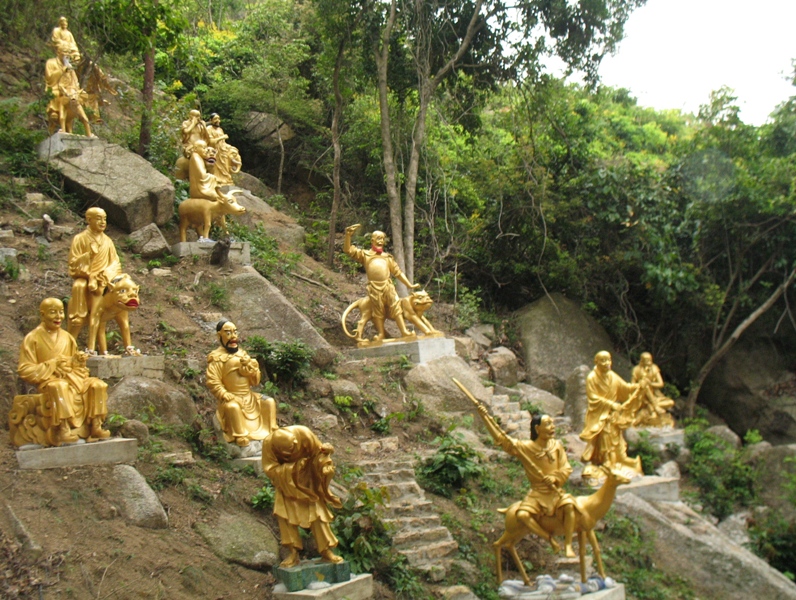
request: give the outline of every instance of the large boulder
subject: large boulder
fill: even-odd
[[[296,136],[291,127],[277,116],[272,114],[253,111],[248,114],[248,118],[244,126],[245,135],[250,141],[264,149],[270,149],[278,146],[281,138],[282,144]]]
[[[236,323],[238,328],[248,336],[259,335],[272,342],[277,341],[289,342],[302,341],[314,351],[314,363],[319,366],[324,366],[330,363],[337,354],[334,348],[316,331],[311,322],[286,299],[280,290],[251,267],[244,267],[243,272],[230,278],[227,285],[230,299],[229,317]]]
[[[250,191],[241,187],[236,195],[237,202],[246,208],[246,213],[234,217],[235,220],[250,229],[254,229],[257,224],[261,224],[265,233],[269,236],[297,251],[304,251],[305,229],[297,223],[292,217],[276,210],[261,198],[255,195]]]
[[[519,383],[512,387],[507,387],[497,384],[494,388],[494,393],[499,395],[518,396],[520,403],[530,403],[534,405],[543,413],[555,417],[564,414],[564,401],[558,397],[546,391],[524,383]]]
[[[591,369],[584,365],[580,365],[572,371],[566,381],[564,400],[564,414],[571,419],[572,427],[574,431],[579,432],[583,429],[585,422],[585,418],[588,408],[588,399],[586,391],[586,379]]]
[[[122,515],[126,521],[136,526],[153,529],[168,529],[168,517],[157,495],[151,488],[144,477],[133,467],[129,465],[118,465],[113,468],[115,499],[120,505]]]
[[[790,484],[796,476],[796,444],[787,444],[760,449],[752,454],[747,450],[744,457],[754,466],[758,479],[760,499],[762,503],[782,513],[790,520],[796,519],[796,507],[786,492],[786,484]]]
[[[169,178],[159,172],[145,159],[119,146],[99,139],[69,134],[54,134],[39,146],[39,157],[63,175],[67,189],[76,194],[87,204],[96,204],[106,211],[109,222],[129,233],[152,223],[163,225],[170,221],[174,213],[175,189]]]
[[[630,378],[631,366],[628,360],[611,351],[614,346],[608,335],[596,320],[582,310],[578,304],[557,293],[544,297],[516,312],[516,320],[524,350],[527,379],[529,383],[563,398],[565,391],[566,380],[575,368],[583,364],[592,365],[596,353],[603,350],[612,352],[613,370],[626,379]]]
[[[766,440],[776,445],[796,442],[796,383],[794,374],[790,369],[796,357],[792,347],[793,341],[782,335],[774,335],[762,325],[753,330],[747,331],[711,372],[700,391],[699,401],[724,420],[733,431],[742,436],[750,429],[757,429]]]
[[[230,513],[222,512],[215,523],[204,523],[198,520],[194,526],[197,531],[216,555],[229,562],[239,564],[249,568],[267,571],[274,565],[278,563],[279,551],[279,543],[269,527],[252,515],[244,513]]]
[[[776,598],[780,600],[796,600],[796,585],[762,559],[736,544],[717,528],[681,502],[647,502],[632,494],[625,494],[615,499],[613,507],[617,513],[635,518],[643,531],[653,533],[653,539],[656,568],[687,579],[701,598]]]
[[[426,405],[435,410],[448,412],[469,411],[474,408],[472,403],[453,382],[451,378],[455,378],[466,387],[477,400],[489,404],[492,396],[492,389],[484,387],[478,377],[463,359],[457,356],[445,356],[426,362],[415,367],[408,372],[405,381],[410,390],[422,400]]]
[[[506,347],[500,346],[489,351],[485,358],[489,366],[492,379],[496,384],[511,387],[518,383],[518,360],[514,353]]]
[[[117,413],[129,419],[142,417],[151,419],[153,415],[159,417],[164,423],[173,424],[189,424],[193,422],[197,414],[196,406],[191,397],[183,390],[173,385],[163,381],[141,377],[125,377],[108,392],[108,409],[110,413]]]
[[[129,236],[131,243],[133,252],[140,254],[143,259],[160,258],[170,252],[170,246],[165,239],[157,225],[150,223],[144,227],[133,232]]]

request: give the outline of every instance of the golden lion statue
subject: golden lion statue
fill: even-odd
[[[426,291],[416,291],[409,296],[400,299],[401,306],[405,319],[414,324],[417,329],[427,337],[433,337],[442,336],[441,332],[435,329],[424,314],[433,304],[433,300]],[[372,314],[370,298],[366,296],[357,300],[346,308],[341,319],[343,330],[347,336],[357,341],[359,345],[367,345],[368,341],[362,337],[367,322],[371,320]],[[353,309],[358,309],[361,315],[354,333],[348,330],[346,322],[348,315]]]
[[[87,342],[87,349],[93,353],[97,347],[100,355],[107,354],[106,325],[109,320],[116,320],[125,348],[125,354],[132,355],[138,355],[142,354],[132,344],[129,320],[129,311],[138,309],[140,305],[139,298],[139,287],[128,274],[123,273],[113,278],[109,283],[104,294],[99,302],[94,302],[90,308],[89,319],[89,330]]]

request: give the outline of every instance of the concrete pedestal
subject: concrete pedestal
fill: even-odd
[[[373,579],[371,574],[352,575],[350,580],[314,590],[306,589],[294,592],[283,591],[283,584],[279,584],[274,588],[272,596],[274,600],[370,600],[373,596]]]
[[[138,445],[137,440],[121,438],[108,438],[110,439],[89,443],[81,443],[50,448],[34,447],[28,449],[24,447],[16,452],[19,468],[29,470],[107,464],[130,463],[136,462]]]
[[[261,456],[255,456],[257,457],[237,458],[231,461],[233,468],[239,469],[243,469],[245,467],[250,466],[254,469],[256,474],[260,475],[263,474],[262,461]]]
[[[360,348],[351,351],[352,357],[361,358],[397,356],[406,355],[413,363],[421,364],[443,356],[456,356],[454,339],[440,337],[432,338],[419,337],[416,341],[390,342],[375,346]]]
[[[325,562],[319,558],[311,560],[302,560],[298,566],[286,568],[278,566],[273,566],[273,576],[286,587],[285,591],[292,592],[306,589],[312,583],[321,581],[330,584],[349,582],[351,577],[350,564],[346,561],[338,563]]]
[[[129,376],[137,376],[146,377],[151,379],[164,380],[165,366],[165,357],[161,355],[141,356],[121,356],[110,355],[106,356],[90,356],[86,363],[91,376],[104,380]]]
[[[172,254],[180,258],[188,256],[197,255],[201,256],[210,255],[216,242],[200,242],[180,242],[173,245],[171,250]],[[230,263],[241,265],[251,265],[250,246],[250,242],[232,242],[230,246],[229,255],[228,255]]]
[[[634,494],[640,498],[649,501],[656,501],[675,502],[679,500],[679,479],[675,478],[655,476],[645,476],[632,480],[629,484],[621,485],[617,488],[616,495],[619,496],[630,493]]]

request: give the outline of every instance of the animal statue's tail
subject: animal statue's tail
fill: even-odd
[[[356,335],[349,332],[347,328],[346,320],[349,313],[356,307],[358,307],[358,302],[360,301],[356,301],[347,307],[342,315],[341,319],[341,323],[344,333],[350,338],[355,339]]]

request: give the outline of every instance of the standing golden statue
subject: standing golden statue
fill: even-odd
[[[89,375],[86,365],[87,354],[78,351],[75,338],[60,327],[64,317],[64,306],[58,298],[47,298],[40,303],[41,324],[25,336],[21,346],[18,373],[22,379],[37,386],[39,394],[16,396],[9,417],[10,440],[17,446],[32,443],[50,446],[59,446],[65,443],[75,443],[80,439],[91,441],[108,438],[110,433],[101,426],[107,415],[107,384]]]
[[[298,527],[311,529],[322,559],[327,562],[338,563],[343,561],[342,557],[335,555],[332,550],[339,544],[329,524],[334,518],[328,506],[339,508],[343,505],[329,488],[335,469],[331,456],[335,449],[329,443],[322,443],[312,431],[305,426],[295,425],[275,430],[263,443],[262,456],[263,470],[272,482],[276,492],[274,512],[279,524],[281,543],[289,552],[288,557],[280,563],[280,567],[287,568],[297,566],[300,562],[299,551],[304,548]]]
[[[408,330],[405,323],[403,307],[392,280],[393,276],[410,289],[420,288],[420,284],[412,284],[401,270],[392,255],[384,251],[386,236],[382,231],[373,231],[371,238],[371,250],[364,250],[352,244],[351,239],[354,233],[362,225],[357,224],[346,227],[343,245],[343,251],[354,260],[363,265],[368,279],[367,290],[367,308],[360,306],[360,311],[364,320],[367,312],[377,332],[371,343],[377,344],[386,340],[385,319],[391,318],[396,324],[403,338],[414,338],[415,334]],[[357,340],[360,346],[368,345],[367,341],[362,338],[363,322],[357,328]]]
[[[213,171],[217,181],[221,185],[233,185],[232,174],[240,172],[242,164],[240,155],[237,148],[227,143],[228,136],[220,126],[221,120],[220,116],[216,113],[212,113],[210,120],[206,125],[210,145],[215,149],[216,156]]]
[[[55,45],[56,57],[48,59],[45,64],[45,81],[46,89],[52,96],[47,107],[48,126],[50,135],[57,132],[68,133],[73,133],[73,121],[78,118],[84,125],[86,136],[93,137],[89,121],[82,104],[85,94],[80,86],[76,72],[69,59],[67,52],[67,44]]]
[[[645,352],[640,355],[639,364],[634,367],[632,373],[632,383],[640,383],[646,380],[648,385],[642,395],[642,404],[636,415],[633,425],[637,427],[674,427],[674,421],[669,411],[674,405],[674,400],[664,396],[662,391],[664,384],[659,367],[654,363],[651,353]]]
[[[206,386],[219,402],[216,414],[226,441],[242,447],[248,446],[251,440],[264,440],[278,427],[276,419],[276,405],[274,399],[254,392],[249,388],[260,384],[261,374],[257,360],[240,348],[237,327],[229,320],[220,320],[216,326],[220,346],[207,355]]]
[[[79,50],[72,34],[68,28],[68,19],[64,16],[60,16],[58,25],[53,29],[51,37],[51,45],[57,50],[60,48],[67,62],[73,62],[77,64],[81,58]]]
[[[584,428],[579,436],[587,445],[582,455],[582,461],[591,463],[584,468],[583,478],[600,480],[605,478],[611,469],[628,469],[630,474],[643,475],[640,458],[631,459],[627,455],[627,446],[623,432],[632,425],[637,411],[641,405],[641,397],[647,386],[646,380],[636,383],[627,383],[619,375],[612,371],[612,361],[610,353],[601,350],[594,357],[595,367],[587,376],[586,387],[588,406]]]

